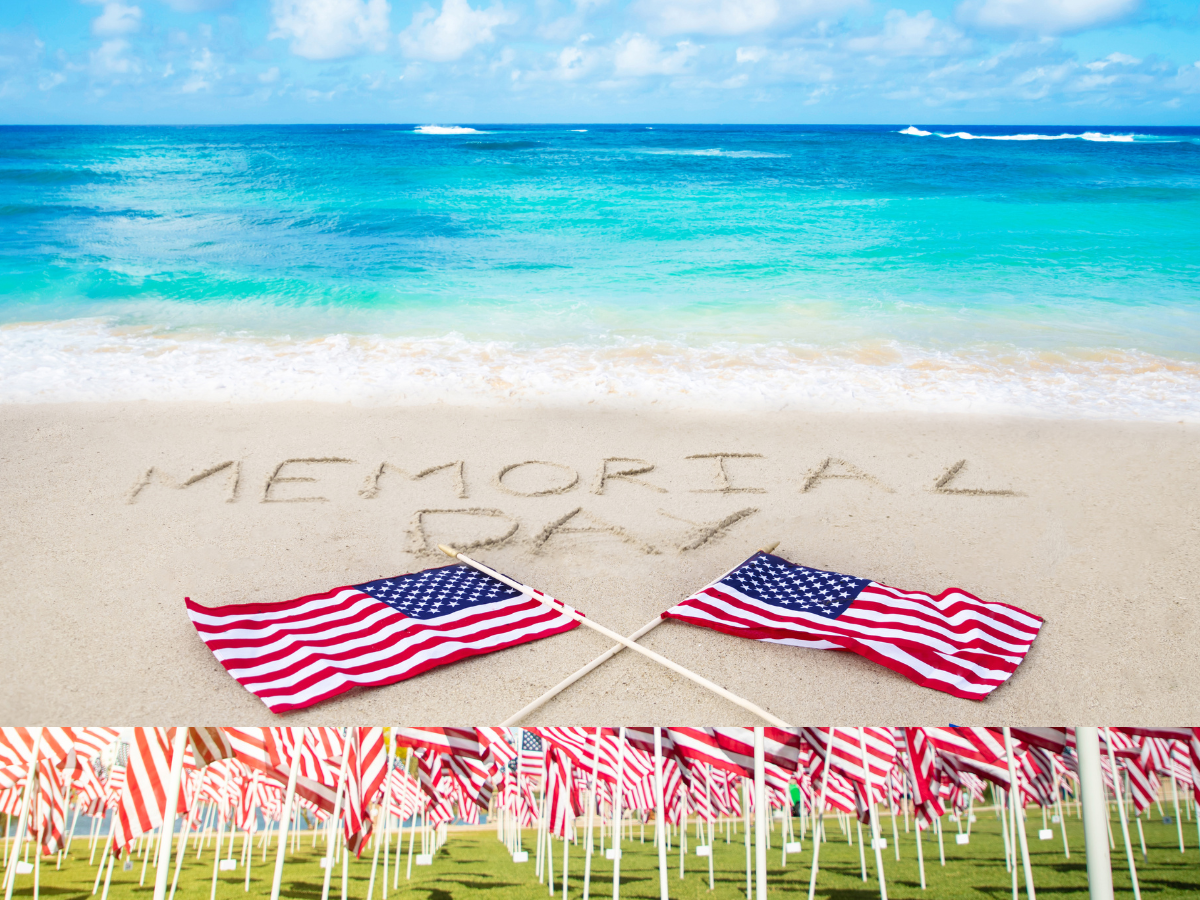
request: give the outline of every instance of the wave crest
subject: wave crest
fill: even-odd
[[[432,135],[437,135],[490,134],[491,132],[477,130],[469,127],[455,126],[425,125],[414,127],[414,133]]]
[[[593,346],[574,344],[534,347],[496,341],[473,341],[455,333],[432,339],[339,334],[316,340],[220,335],[183,336],[146,329],[120,329],[103,320],[75,320],[0,327],[0,402],[134,401],[139,400],[258,402],[300,400],[388,405],[446,403],[477,405],[601,403],[684,408],[777,410],[784,407],[869,411],[900,410],[1200,422],[1200,361],[1181,361],[1134,351],[1035,351],[991,346],[946,353],[885,340],[827,348],[788,342],[750,344],[729,342],[696,347],[670,341],[624,340]]]

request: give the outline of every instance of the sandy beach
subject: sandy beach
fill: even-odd
[[[745,414],[461,407],[369,408],[327,404],[92,403],[0,406],[0,494],[5,498],[0,563],[6,653],[0,709],[4,721],[157,724],[191,721],[466,724],[501,720],[610,646],[602,636],[582,630],[438,669],[397,685],[350,693],[282,720],[232,680],[198,638],[183,608],[184,595],[206,605],[279,600],[445,563],[435,544],[449,542],[627,634],[768,543],[793,561],[928,592],[954,586],[1043,615],[1046,625],[1016,677],[980,704],[921,688],[859,657],[749,642],[669,621],[645,639],[646,645],[763,706],[789,722],[1035,724],[1106,721],[1171,723],[1200,715],[1197,491],[1200,486],[1200,428],[1195,425],[890,414]],[[622,653],[528,719],[529,724],[643,720],[664,723],[751,724],[748,714],[632,653]]]

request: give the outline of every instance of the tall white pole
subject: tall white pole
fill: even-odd
[[[881,900],[887,900],[886,885],[883,865],[882,850],[880,843],[878,819],[873,796],[873,780],[865,737],[865,727],[859,727],[859,740],[866,787],[866,802],[868,806],[870,829],[877,870]],[[862,849],[860,845],[860,854]]]
[[[1098,728],[1079,726],[1075,730],[1080,782],[1080,798],[1082,802],[1086,860],[1090,900],[1113,900],[1113,888],[1107,829],[1108,821],[1107,803],[1104,793],[1103,775],[1100,756]]]
[[[754,739],[754,761],[755,821],[755,854],[756,896],[757,900],[767,900],[767,874],[766,870],[767,860],[766,831],[768,823],[765,783],[765,740],[763,727],[758,726],[753,729]]]
[[[612,833],[612,847],[614,863],[613,872],[613,900],[619,900],[621,849],[622,842],[623,796],[625,727],[621,726],[618,733],[617,755],[618,759],[616,784],[613,790]]]
[[[602,735],[602,726],[597,726],[595,730],[591,783],[588,805],[586,832],[585,865],[582,900],[589,900],[591,863],[594,850],[593,838],[594,820],[597,803],[598,765]]]
[[[660,900],[668,900],[668,887],[665,830],[665,809],[661,728],[655,726],[654,730],[655,750],[654,764],[655,768],[655,789],[656,821],[655,836],[657,847],[659,866]]]
[[[1019,784],[1017,776],[1014,747],[1009,726],[1004,726],[1003,731],[1006,748],[1006,755],[1010,780],[1010,808],[1015,820],[1020,849],[1027,896],[1030,900],[1036,900],[1024,818],[1024,805],[1021,801]]]
[[[156,873],[153,900],[165,900],[171,861],[171,842],[174,835],[176,814],[182,775],[183,761],[188,739],[188,729],[184,727],[177,727],[172,753],[171,767],[166,796],[166,807],[163,814],[163,824],[160,830]]]
[[[288,832],[295,802],[295,789],[307,732],[307,728],[300,728],[298,735],[295,728],[292,733],[293,747],[283,809],[280,822],[281,833],[278,844],[270,900],[279,900],[280,894]]]
[[[1103,728],[1108,756],[1113,777],[1114,791],[1126,852],[1128,866],[1135,900],[1140,900],[1140,889],[1137,876],[1127,817],[1122,795],[1123,791],[1120,784],[1120,773],[1116,763],[1112,745],[1111,734],[1107,726]]]
[[[32,797],[37,784],[38,768],[38,759],[41,745],[42,727],[37,727],[35,733],[25,789],[18,821],[18,827],[12,853],[9,860],[9,867],[6,873],[5,900],[11,900],[16,874],[16,864],[19,859],[22,841],[28,828],[28,822]]]
[[[341,807],[349,756],[349,733],[343,738],[343,754],[338,778],[334,809],[329,821],[328,836],[326,850],[326,863],[321,900],[328,900],[332,874],[338,822],[341,812]]]
[[[812,840],[813,850],[808,900],[813,900],[815,892],[818,870],[820,848],[824,840],[824,818],[831,765],[833,728],[828,727],[828,737],[821,790],[818,804],[814,811]]]

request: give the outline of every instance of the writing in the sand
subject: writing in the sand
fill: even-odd
[[[816,459],[806,471],[780,479],[769,478],[770,461],[764,454],[741,452],[706,452],[678,456],[671,480],[664,477],[658,461],[629,457],[602,457],[587,471],[555,460],[522,460],[489,469],[458,458],[415,467],[388,460],[363,461],[339,456],[292,457],[276,461],[261,472],[250,472],[242,459],[220,460],[185,474],[155,465],[142,470],[125,497],[131,505],[156,490],[187,490],[203,484],[212,486],[204,493],[226,503],[250,502],[273,504],[369,503],[408,486],[436,487],[443,504],[414,510],[409,523],[410,550],[416,553],[436,552],[436,537],[456,531],[460,549],[501,546],[522,531],[536,553],[560,535],[603,534],[619,540],[644,553],[661,553],[660,546],[602,518],[584,499],[632,490],[649,499],[657,495],[763,495],[773,492],[806,495],[831,490],[835,482],[858,482],[867,490],[891,495],[906,489],[962,497],[1023,497],[1012,488],[972,487],[968,460],[961,459],[939,468],[925,484],[892,485],[857,463],[834,455]],[[687,552],[704,546],[760,511],[758,507],[746,506],[698,520],[657,508],[657,514],[687,527],[673,541],[677,550]],[[463,504],[479,494],[503,498],[536,498],[575,494],[582,501],[547,521],[529,526],[530,513],[521,509],[521,518],[506,509]],[[353,489],[345,476],[356,474],[358,487]]]

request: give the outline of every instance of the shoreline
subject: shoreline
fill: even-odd
[[[746,413],[602,408],[365,407],[315,403],[229,404],[137,403],[0,404],[0,477],[7,510],[0,578],[10,646],[0,707],[11,721],[112,718],[140,724],[196,718],[313,725],[338,719],[500,721],[609,647],[607,640],[581,630],[440,668],[406,682],[348,694],[280,718],[231,679],[200,641],[183,610],[184,595],[204,605],[280,600],[442,564],[437,542],[451,543],[626,635],[774,539],[791,561],[934,593],[953,586],[1042,615],[1047,624],[1015,676],[981,704],[918,687],[859,656],[752,642],[670,621],[645,638],[646,645],[790,721],[820,719],[1038,723],[1075,719],[1181,720],[1200,714],[1200,673],[1192,659],[1200,634],[1200,554],[1193,498],[1200,487],[1200,427],[1194,425],[915,413]],[[623,652],[530,717],[527,723],[584,724],[619,718],[749,724],[747,714],[648,662]]]

